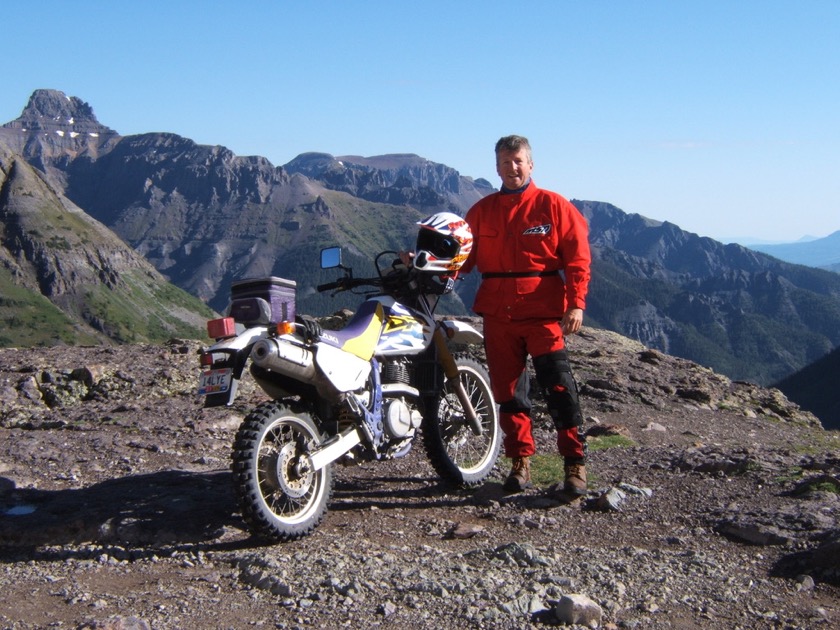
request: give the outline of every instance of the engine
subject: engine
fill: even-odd
[[[383,415],[384,430],[391,439],[399,439],[412,437],[422,421],[422,417],[411,400],[416,400],[419,394],[416,389],[411,386],[411,373],[410,366],[405,360],[387,361],[382,367]]]
[[[414,432],[420,425],[422,421],[422,416],[416,409],[401,398],[386,400],[383,409],[383,420],[386,433],[392,438],[403,438],[412,436]]]

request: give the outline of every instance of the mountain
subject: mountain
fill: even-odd
[[[199,337],[204,335],[204,321],[213,312],[197,299],[167,282],[146,260],[123,242],[110,230],[89,216],[53,188],[36,169],[4,145],[0,139],[0,314],[0,346],[21,346],[62,343],[87,344],[109,341],[124,342],[160,341],[173,336]]]
[[[372,274],[370,255],[382,249],[406,249],[412,247],[417,221],[437,209],[462,209],[491,189],[464,177],[464,191],[459,192],[457,183],[421,185],[414,194],[408,175],[394,167],[392,180],[365,164],[344,166],[324,154],[296,160],[297,169],[276,167],[262,157],[238,157],[224,147],[202,145],[168,132],[121,137],[99,123],[88,105],[50,90],[39,90],[34,93],[19,119],[0,128],[0,136],[19,151],[51,181],[64,188],[66,195],[92,216],[108,226],[145,257],[171,281],[220,311],[226,309],[231,282],[242,278],[273,275],[294,278],[302,288],[298,297],[302,309],[324,312],[356,304],[349,296],[334,300],[314,293],[311,287],[323,281],[316,256],[320,248],[340,242],[349,243],[347,262]],[[431,178],[458,179],[455,170],[409,157],[412,178],[429,169]],[[329,185],[303,174],[308,169],[334,175]],[[413,195],[423,198],[423,206],[405,205],[406,198]],[[451,308],[462,313],[467,309],[455,298],[450,298]],[[369,199],[347,191],[366,193]],[[70,103],[77,109],[65,110]]]
[[[169,280],[221,312],[227,306],[230,284],[240,278],[273,275],[297,280],[299,311],[321,315],[358,304],[358,297],[346,295],[336,298],[315,293],[314,286],[336,276],[318,269],[318,249],[335,243],[344,246],[345,262],[360,276],[371,272],[370,258],[378,251],[412,248],[418,219],[438,210],[463,211],[493,188],[486,180],[462,176],[456,170],[412,154],[367,157],[306,153],[277,168],[261,156],[240,157],[221,146],[201,145],[170,132],[122,136],[97,120],[90,105],[51,89],[34,92],[20,117],[0,128],[1,137],[71,201],[112,230]],[[792,264],[738,245],[727,245],[684,231],[675,225],[624,212],[605,202],[574,200],[590,222],[594,272],[587,312],[587,324],[614,330],[654,348],[705,364],[735,379],[771,384],[798,370],[840,345],[840,275]],[[442,313],[466,314],[474,296],[478,278],[471,274],[441,308]]]
[[[771,384],[825,354],[840,344],[840,276],[826,271],[790,264],[735,244],[725,244],[678,229],[676,225],[625,213],[607,203],[575,202],[589,221],[594,258],[591,294],[586,312],[591,322],[634,338],[649,346],[708,365],[734,378]]]
[[[805,242],[801,242],[778,244],[752,244],[750,248],[773,256],[788,262],[821,268],[840,273],[840,230],[839,230],[823,238],[815,239]]]
[[[323,184],[326,188],[342,191],[369,201],[426,208],[428,212],[450,211],[463,215],[474,203],[494,190],[488,180],[463,177],[456,170],[413,154],[396,154],[372,157],[350,156],[335,157],[322,153],[306,153],[295,158],[284,167],[289,173],[300,173]]]

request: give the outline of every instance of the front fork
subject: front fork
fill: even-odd
[[[434,330],[434,339],[437,351],[437,358],[444,370],[448,385],[454,390],[461,404],[471,429],[475,435],[480,436],[483,432],[482,426],[462,381],[461,381],[457,364],[447,344],[444,334],[439,326]]]

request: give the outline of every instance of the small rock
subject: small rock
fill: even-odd
[[[605,424],[603,425],[597,425],[592,427],[586,431],[586,435],[591,437],[604,436],[618,436],[631,437],[631,433],[629,428],[623,425],[613,424]]]
[[[449,533],[449,538],[464,539],[471,538],[483,532],[484,530],[483,526],[467,523],[458,523]]]
[[[133,616],[121,617],[113,617],[104,621],[98,621],[87,623],[79,628],[93,630],[150,630],[151,626],[143,619]]]
[[[789,543],[790,539],[782,534],[774,528],[756,523],[741,523],[730,521],[723,521],[716,526],[715,530],[726,536],[737,539],[744,542],[756,545],[784,545]]]
[[[621,490],[629,494],[638,495],[648,498],[652,497],[653,493],[652,489],[644,487],[640,487],[627,483],[622,482],[618,486]]]
[[[594,509],[601,511],[619,511],[621,504],[626,497],[625,492],[616,487],[611,487],[594,501]]]
[[[554,608],[555,615],[560,622],[566,624],[580,624],[592,628],[599,628],[600,626],[603,612],[600,606],[595,602],[583,594],[569,594],[563,596],[557,603]]]

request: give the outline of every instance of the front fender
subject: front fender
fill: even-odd
[[[443,320],[441,323],[447,338],[457,343],[464,344],[479,344],[483,343],[484,338],[482,334],[468,323],[456,320]]]

